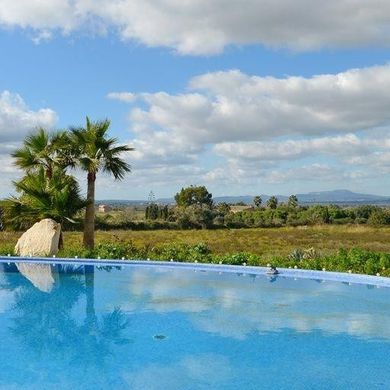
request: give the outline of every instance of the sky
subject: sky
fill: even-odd
[[[339,189],[390,196],[390,2],[386,0],[329,0],[323,4],[309,0],[28,0],[0,0],[0,198],[13,193],[12,181],[21,176],[9,155],[37,126],[52,130],[84,125],[87,114],[93,120],[110,118],[111,134],[136,149],[123,157],[132,165],[132,173],[119,183],[104,175],[98,176],[97,195],[98,199],[146,199],[151,190],[159,198],[172,196],[185,185],[204,185],[216,196],[227,195],[288,194]]]

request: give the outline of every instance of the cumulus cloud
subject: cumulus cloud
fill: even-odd
[[[333,75],[320,75],[309,78],[299,77],[288,77],[280,79],[269,77],[248,76],[239,71],[231,71],[212,73],[196,77],[190,81],[190,87],[199,91],[177,95],[164,93],[140,94],[149,107],[145,110],[138,109],[133,111],[134,130],[145,130],[145,125],[157,127],[163,131],[168,131],[180,139],[191,139],[191,143],[212,143],[216,142],[271,139],[281,136],[306,135],[320,135],[333,132],[353,132],[390,123],[390,65],[360,69],[356,69]]]
[[[338,156],[343,160],[349,162],[353,162],[356,155],[366,155],[376,150],[384,148],[389,150],[390,144],[388,139],[381,139],[361,138],[354,134],[348,134],[330,137],[324,137],[274,142],[229,142],[216,144],[214,149],[217,153],[230,159],[239,159],[251,161],[270,161],[285,160],[290,161],[311,156],[326,155]]]
[[[29,108],[20,95],[12,93],[8,91],[4,91],[0,93],[0,142],[3,142],[2,149],[8,146],[3,144],[22,140],[27,133],[37,127],[52,128],[57,121],[57,116],[55,112],[48,108],[43,108],[36,111]]]
[[[30,28],[39,30],[60,29],[64,31],[72,31],[79,23],[77,12],[77,6],[79,1],[73,2],[66,0],[20,0],[16,1],[8,0],[0,0],[0,24],[7,26],[18,26],[24,28]]]
[[[225,0],[210,1],[206,0],[189,0],[185,1],[167,0],[157,2],[152,0],[0,0],[0,24],[7,26],[18,26],[24,28],[61,30],[66,33],[77,30],[90,30],[104,32],[111,29],[118,33],[121,39],[132,40],[151,46],[162,46],[172,48],[183,54],[213,54],[221,52],[227,45],[261,44],[273,47],[286,47],[296,50],[310,50],[326,47],[389,46],[390,4],[385,0],[356,0],[352,3],[347,0],[332,0],[318,3],[310,0],[284,1],[271,2],[267,0],[247,0],[236,2]]]
[[[361,181],[390,171],[390,142],[387,137],[390,126],[390,65],[348,70],[338,74],[326,74],[309,77],[287,76],[283,78],[251,76],[236,70],[203,74],[189,80],[188,87],[183,93],[173,94],[162,91],[154,93],[140,92],[124,92],[109,94],[108,97],[130,102],[130,125],[133,136],[132,144],[137,149],[130,157],[136,170],[131,182],[143,186],[147,177],[152,185],[178,185],[204,183],[218,187],[243,184],[249,187],[266,183],[284,183],[298,181],[320,180],[332,184]]]
[[[144,105],[132,109],[130,117],[137,150],[136,159],[166,163],[192,163],[211,147],[223,157],[263,161],[291,160],[318,154],[332,154],[336,156],[350,156],[358,153],[363,154],[389,144],[380,140],[375,142],[368,135],[374,129],[390,125],[390,65],[350,70],[339,74],[314,76],[309,78],[299,77],[281,78],[250,76],[238,71],[229,71],[206,74],[194,78],[189,82],[190,92],[173,95],[165,92],[136,94]],[[366,139],[361,138],[361,132],[366,132]]]
[[[362,177],[362,173],[343,171],[340,167],[336,167],[325,164],[314,163],[316,164],[306,165],[297,168],[272,170],[266,174],[266,180],[271,183],[281,183],[293,181],[317,181],[319,178],[323,181],[332,181],[336,182],[342,180],[344,181],[350,179],[358,179]]]
[[[0,92],[0,187],[3,191],[1,193],[2,197],[8,195],[10,190],[10,182],[18,177],[20,173],[13,164],[10,155],[20,143],[26,135],[28,133],[38,127],[42,127],[50,129],[54,126],[57,121],[57,114],[52,110],[48,108],[44,108],[36,110],[29,108],[20,95],[6,91]]]
[[[108,99],[120,101],[126,103],[131,103],[135,100],[136,96],[135,94],[128,92],[111,92],[107,94],[107,97]]]

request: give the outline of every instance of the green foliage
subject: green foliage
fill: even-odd
[[[388,211],[380,208],[376,208],[378,209],[373,210],[367,220],[367,223],[371,225],[376,226],[386,225],[390,224],[390,215]]]
[[[223,217],[231,212],[231,207],[228,203],[224,202],[221,202],[220,204],[219,202],[215,208],[215,212],[218,213],[216,214]]]
[[[20,195],[19,197],[11,197],[2,202],[2,208],[4,212],[6,227],[10,227],[17,230],[24,229],[29,227],[38,220],[45,218],[51,218],[62,224],[74,223],[73,217],[85,206],[85,201],[81,198],[79,188],[77,182],[72,176],[66,175],[62,169],[55,167],[52,172],[50,180],[48,180],[43,167],[34,172],[30,172],[18,182],[13,182]]]
[[[204,229],[212,227],[213,223],[214,215],[213,211],[206,205],[201,205],[196,204],[183,208],[177,208],[175,211],[175,218],[178,224],[181,229],[188,229],[193,228],[200,229],[198,228]]]
[[[255,196],[253,200],[253,204],[254,204],[256,208],[260,208],[262,204],[262,198],[259,196]]]
[[[50,180],[53,174],[54,169],[59,168],[63,170],[72,164],[72,160],[70,157],[70,143],[69,134],[65,131],[50,133],[40,127],[36,132],[31,134],[26,137],[21,148],[11,154],[15,161],[15,165],[29,173],[37,172],[43,169],[45,173],[46,178]]]
[[[195,205],[212,207],[213,203],[212,194],[208,192],[207,188],[204,186],[191,186],[186,188],[182,188],[180,192],[175,195],[175,199],[176,203],[179,207],[187,207]]]
[[[3,231],[4,229],[4,211],[1,207],[0,209],[0,231]]]
[[[368,205],[364,205],[356,208],[355,211],[356,218],[362,219],[364,220],[368,220],[372,212],[378,209],[378,207],[376,206]]]
[[[270,209],[276,209],[278,205],[278,201],[277,197],[273,196],[271,196],[267,201],[267,207]]]
[[[269,263],[279,267],[295,267],[309,269],[347,272],[377,274],[390,277],[390,246],[388,242],[389,228],[353,227],[323,226],[323,227],[266,229],[187,231],[135,231],[97,232],[97,244],[93,252],[82,247],[80,233],[65,232],[65,246],[58,255],[64,257],[106,258],[147,259],[168,261],[172,259],[177,261],[234,264],[260,265],[265,266]],[[13,254],[13,248],[20,234],[11,232],[0,232],[0,255]],[[356,243],[361,247],[356,249]]]
[[[162,206],[158,205],[155,203],[151,203],[146,207],[145,212],[145,219],[148,220],[168,220],[169,214],[169,210],[167,205]]]
[[[123,179],[126,173],[130,172],[131,168],[129,164],[120,157],[125,153],[134,150],[126,145],[118,145],[118,140],[115,138],[108,137],[108,132],[110,125],[110,121],[106,119],[102,121],[91,121],[87,116],[86,121],[86,126],[83,128],[71,128],[70,140],[72,148],[72,159],[73,163],[84,171],[96,174],[99,170],[107,173],[113,175],[115,179]]]
[[[287,204],[289,208],[294,208],[298,207],[298,199],[296,195],[291,195],[288,200]]]
[[[95,257],[100,257],[106,259],[117,259],[126,258],[132,252],[132,248],[131,244],[124,243],[118,242],[102,242],[96,246],[94,251]]]
[[[181,262],[191,262],[238,265],[256,265],[265,266],[270,263],[279,268],[290,268],[294,267],[305,269],[336,271],[370,274],[374,275],[378,273],[384,276],[390,276],[390,254],[368,251],[356,248],[345,250],[341,249],[335,256],[322,256],[313,248],[302,249],[298,248],[285,257],[273,257],[271,260],[249,252],[238,252],[222,255],[213,253],[207,244],[201,242],[192,245],[184,243],[173,242],[160,245],[138,247],[131,242],[117,241],[115,242],[103,242],[97,245],[93,251],[89,252],[81,248],[63,250],[59,255],[67,257],[99,257],[103,259],[147,259],[167,261],[172,259]],[[3,248],[0,253],[4,254],[9,252]]]

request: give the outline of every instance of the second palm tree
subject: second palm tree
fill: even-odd
[[[95,223],[95,188],[96,176],[99,170],[113,175],[116,180],[120,180],[124,178],[125,174],[131,170],[130,166],[126,161],[121,158],[123,154],[135,149],[125,145],[118,145],[117,139],[108,137],[107,133],[110,126],[110,120],[98,121],[91,121],[87,116],[85,128],[71,128],[71,135],[76,165],[87,172],[87,204],[85,213],[83,242],[85,247],[89,249],[94,249]]]

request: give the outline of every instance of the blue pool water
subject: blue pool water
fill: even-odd
[[[91,265],[58,265],[23,263],[0,263],[0,389],[243,389],[390,389],[390,288],[330,281],[223,272],[153,266],[95,267]]]

